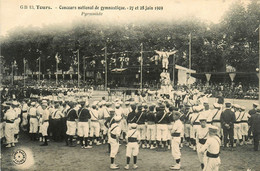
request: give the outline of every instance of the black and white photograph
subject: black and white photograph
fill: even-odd
[[[89,0],[0,0],[0,88],[1,102],[0,129],[0,148],[1,170],[64,171],[84,170],[91,171],[126,170],[153,171],[181,170],[185,171],[260,171],[260,49],[260,0]]]

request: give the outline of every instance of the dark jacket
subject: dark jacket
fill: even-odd
[[[252,123],[250,123],[252,126],[252,130],[255,134],[256,133],[260,134],[260,113],[256,113],[258,114],[254,114],[251,118],[250,122]]]
[[[227,124],[231,127],[229,128],[234,128],[234,122],[236,121],[235,114],[235,113],[230,110],[232,109],[225,109],[221,114],[221,119],[220,117],[222,128],[225,128],[225,124]]]

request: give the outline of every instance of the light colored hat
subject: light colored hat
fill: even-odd
[[[241,109],[244,110],[246,109],[245,106],[241,106]]]
[[[253,103],[253,105],[258,106],[258,103]]]
[[[120,107],[120,103],[115,103],[115,107]]]
[[[42,102],[42,106],[48,106],[47,101],[46,102]]]
[[[47,100],[43,100],[42,103],[47,103]]]
[[[98,103],[98,101],[94,101],[92,104],[92,106],[96,106]]]
[[[17,101],[13,101],[12,104],[16,106],[20,105],[19,104]]]
[[[130,122],[129,127],[133,128],[133,129],[137,127],[137,124],[135,123],[131,123]]]
[[[215,103],[212,105],[216,108],[219,108],[220,106],[220,104],[216,103]]]
[[[37,103],[34,102],[32,102],[31,105],[33,106]]]

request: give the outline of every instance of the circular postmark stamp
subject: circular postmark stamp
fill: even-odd
[[[17,165],[21,165],[24,164],[27,158],[27,156],[24,150],[20,149],[16,149],[18,150],[15,150],[12,157],[13,159],[13,163]]]

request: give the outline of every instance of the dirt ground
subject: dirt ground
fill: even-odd
[[[69,147],[65,146],[65,142],[61,142],[59,143],[50,141],[49,146],[45,147],[39,146],[42,142],[36,142],[30,141],[29,137],[25,134],[21,134],[20,140],[16,147],[6,148],[2,146],[1,151],[1,169],[4,170],[40,170],[76,170],[99,171],[104,171],[109,170],[110,161],[107,145],[95,146],[91,149],[81,149],[79,145],[75,147]],[[220,155],[221,161],[220,171],[260,171],[260,151],[253,151],[253,145],[236,146],[235,151],[226,151],[222,150]],[[137,163],[139,167],[137,170],[142,171],[159,171],[170,170],[169,168],[174,162],[170,150],[166,151],[161,151],[146,149],[140,149]],[[181,162],[181,170],[186,171],[197,171],[201,170],[197,155],[193,150],[187,147],[183,147],[181,150],[182,155]],[[120,147],[119,152],[115,160],[118,165],[119,163],[120,170],[124,170],[124,166],[126,162],[126,156],[125,158],[126,148],[124,143]],[[19,149],[22,149],[26,154],[26,161],[21,165],[14,164],[13,160],[14,152]],[[235,100],[231,101],[247,107],[247,109],[251,108],[253,101]],[[133,159],[131,159],[130,170],[134,170],[132,168]],[[210,99],[210,104],[214,103],[216,99]]]
[[[78,170],[97,171],[104,171],[109,170],[110,159],[108,152],[107,145],[95,146],[91,149],[81,149],[79,145],[75,147],[69,147],[65,146],[65,143],[49,142],[49,146],[45,147],[39,146],[42,142],[33,142],[23,133],[21,139],[16,147],[10,148],[2,147],[2,161],[1,166],[2,170],[19,170],[23,168],[26,170]],[[235,151],[224,151],[222,150],[220,155],[221,161],[220,171],[245,171],[250,168],[253,171],[260,171],[260,151],[255,152],[252,145],[244,145],[246,146],[236,147]],[[138,170],[143,171],[159,171],[170,170],[169,168],[174,162],[170,150],[166,151],[161,151],[146,149],[140,149],[137,163],[139,167]],[[181,163],[183,171],[200,171],[200,164],[196,152],[187,147],[183,147],[181,151],[182,154]],[[12,159],[14,152],[18,149],[23,149],[27,154],[25,163],[21,165],[15,165]],[[120,170],[124,170],[124,166],[126,162],[125,154],[126,148],[124,144],[122,144],[119,149],[119,153],[116,158],[116,163],[120,165]],[[131,168],[133,161],[131,158]]]

